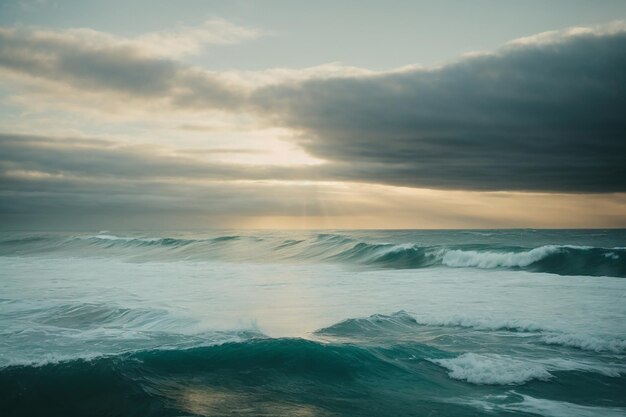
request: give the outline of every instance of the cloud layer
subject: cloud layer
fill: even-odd
[[[621,25],[613,29],[569,31],[520,40],[494,53],[476,55],[435,69],[410,71],[376,76],[313,80],[294,86],[277,86],[260,91],[257,98],[280,122],[303,131],[302,145],[316,157],[352,164],[363,180],[419,187],[488,190],[515,190],[585,192],[626,191],[626,33]]]
[[[104,101],[113,100],[131,101],[133,105],[150,107],[156,102],[173,107],[196,107],[228,108],[235,99],[240,100],[242,92],[221,79],[218,75],[175,61],[174,57],[197,50],[215,36],[215,42],[237,39],[237,32],[222,34],[213,34],[204,28],[172,34],[160,32],[148,34],[137,38],[121,38],[87,29],[64,30],[59,32],[21,28],[0,28],[0,67],[10,75],[24,82],[34,82],[67,100],[86,94],[99,94]]]
[[[494,53],[475,54],[446,65],[429,69],[409,69],[376,74],[352,70],[304,71],[301,77],[275,70],[275,77],[249,74],[261,83],[246,82],[246,76],[216,73],[182,64],[154,52],[155,45],[168,46],[161,38],[180,43],[182,52],[196,49],[203,41],[228,42],[253,36],[254,32],[228,24],[212,22],[214,33],[203,27],[169,36],[165,31],[125,41],[100,34],[80,37],[77,31],[56,32],[0,29],[0,66],[13,73],[67,86],[76,91],[117,95],[135,100],[134,106],[152,106],[156,101],[172,109],[214,110],[252,113],[272,123],[299,131],[297,142],[313,155],[329,161],[324,177],[408,186],[449,189],[590,192],[626,192],[626,33],[622,24],[547,33],[514,41]]]
[[[0,133],[0,213],[12,216],[74,216],[78,214],[175,213],[221,216],[370,216],[365,224],[381,213],[396,213],[398,218],[414,219],[413,209],[440,225],[479,226],[502,210],[512,213],[500,226],[535,224],[525,214],[534,204],[551,206],[550,225],[573,204],[572,220],[584,215],[587,226],[593,224],[593,201],[604,205],[604,225],[624,225],[625,193],[626,181],[626,26],[619,23],[596,28],[576,28],[518,39],[491,53],[475,53],[434,68],[410,67],[379,73],[335,64],[300,70],[274,69],[256,72],[214,72],[177,60],[182,56],[196,53],[206,44],[228,44],[258,37],[258,32],[221,21],[209,21],[205,25],[124,38],[84,29],[58,31],[23,28],[0,28],[0,73],[12,81],[11,90],[47,95],[46,105],[74,116],[87,95],[98,112],[114,106],[155,132],[169,121],[186,135],[205,135],[194,123],[221,126],[217,136],[241,129],[244,119],[255,129],[282,129],[291,135],[290,139],[322,164],[233,164],[219,157],[226,153],[246,154],[253,162],[255,151],[222,141],[195,148],[157,145],[148,137],[143,143],[106,139],[90,132],[56,137],[42,130],[30,134]],[[20,104],[37,107],[36,95]]]

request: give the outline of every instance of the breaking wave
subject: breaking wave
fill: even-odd
[[[404,311],[390,315],[377,314],[369,317],[348,319],[316,332],[315,336],[344,336],[350,340],[336,341],[309,340],[298,338],[270,338],[259,333],[239,334],[236,340],[213,339],[199,346],[161,346],[90,357],[70,357],[30,364],[11,364],[0,367],[0,391],[4,397],[0,409],[3,415],[62,415],[66,416],[103,415],[168,416],[193,415],[229,415],[236,409],[238,415],[345,415],[364,416],[391,415],[408,416],[415,412],[420,415],[436,410],[442,415],[464,415],[464,409],[454,399],[472,392],[472,386],[482,385],[491,390],[516,388],[533,390],[533,383],[556,379],[567,387],[584,392],[590,386],[603,386],[610,378],[619,389],[624,368],[616,369],[578,362],[572,359],[536,360],[504,354],[461,351],[437,344],[436,340],[416,340],[425,326]],[[131,312],[123,309],[107,309],[102,306],[78,304],[53,313],[54,325],[80,325],[87,315],[102,324],[134,322]],[[369,335],[383,336],[375,343],[362,338]]]
[[[344,263],[378,268],[407,269],[434,267],[523,270],[564,275],[626,277],[626,247],[605,248],[586,246],[560,245],[544,245],[530,248],[480,244],[468,245],[423,245],[419,243],[392,243],[363,241],[352,236],[328,233],[307,235],[300,239],[289,238],[278,235],[259,236],[247,235],[225,235],[202,238],[127,236],[118,236],[103,232],[98,234],[69,237],[60,237],[53,235],[36,235],[6,238],[0,242],[0,255],[32,255],[68,253],[78,256],[121,256],[141,260],[209,260],[279,262],[327,262]]]
[[[523,320],[502,320],[487,318],[472,318],[459,316],[439,317],[415,316],[404,311],[399,311],[389,315],[377,314],[362,318],[351,318],[322,329],[317,330],[315,334],[322,337],[330,337],[383,338],[392,335],[412,333],[414,337],[424,334],[424,327],[455,328],[470,329],[487,332],[498,332],[519,333],[525,335],[535,335],[537,343],[548,345],[555,345],[593,352],[606,352],[616,354],[626,354],[626,340],[615,337],[601,337],[589,334],[565,333],[544,324]]]
[[[234,409],[246,410],[242,415],[298,415],[304,410],[313,411],[311,415],[324,415],[330,405],[341,415],[343,403],[352,408],[350,415],[381,415],[371,408],[381,404],[394,415],[409,415],[396,408],[398,393],[407,398],[413,398],[412,407],[420,407],[420,413],[435,409],[444,410],[443,415],[458,415],[462,411],[441,395],[444,386],[447,394],[453,396],[468,392],[469,388],[457,384],[498,386],[521,385],[558,378],[576,384],[581,375],[574,370],[554,373],[545,365],[497,354],[453,353],[415,342],[385,346],[329,343],[300,339],[258,337],[245,341],[182,349],[155,349],[84,359],[74,359],[34,366],[16,365],[0,368],[0,389],[3,394],[3,415],[119,415],[164,416],[189,415],[227,415]],[[587,369],[581,385],[607,377],[593,369]],[[373,395],[372,402],[363,400]]]
[[[437,359],[432,361],[448,369],[450,378],[461,380],[480,385],[513,385],[522,384],[534,379],[545,380],[552,378],[552,376],[545,367],[535,363],[527,362],[496,354],[487,354],[465,353],[455,358],[447,359]]]
[[[400,377],[411,373],[394,363],[398,358],[391,352],[372,351],[358,346],[323,344],[302,339],[274,339],[260,338],[242,342],[187,349],[165,350],[152,350],[86,360],[81,359],[35,366],[11,366],[0,369],[0,389],[3,394],[3,415],[135,415],[140,416],[209,415],[229,415],[233,409],[251,407],[248,415],[297,415],[308,406],[324,408],[333,403],[333,398],[341,398],[345,401],[363,395],[358,391],[372,389],[362,385],[364,380],[382,381],[389,377]],[[294,409],[282,409],[284,404],[298,404]],[[197,409],[199,402],[203,412]]]

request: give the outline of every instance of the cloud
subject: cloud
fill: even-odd
[[[215,148],[186,150],[145,144],[131,145],[103,139],[85,138],[67,138],[11,134],[0,134],[0,171],[3,178],[66,178],[75,177],[96,179],[101,178],[115,178],[119,180],[179,180],[188,181],[264,180],[281,179],[303,180],[311,178],[313,170],[306,167],[297,168],[265,165],[236,164],[220,162],[210,157],[222,154],[233,153],[252,152],[252,150]]]
[[[62,31],[38,30],[26,28],[0,28],[0,67],[6,74],[26,83],[35,83],[35,89],[41,89],[68,101],[80,99],[83,95],[101,94],[102,108],[111,100],[130,101],[136,106],[152,107],[157,103],[185,107],[226,108],[240,101],[244,93],[241,88],[223,80],[216,74],[184,64],[173,59],[183,53],[189,53],[208,41],[225,43],[237,39],[236,30],[226,33],[210,35],[211,31],[205,28],[190,31],[153,33],[144,35],[134,39],[126,39],[88,29],[73,29]],[[233,27],[224,21],[217,26]],[[217,23],[213,22],[209,28]]]
[[[0,66],[12,74],[70,88],[69,97],[85,92],[102,98],[102,108],[112,95],[129,109],[158,105],[181,112],[212,111],[253,114],[269,125],[285,127],[299,133],[294,141],[312,155],[327,162],[315,168],[264,169],[205,163],[182,155],[166,157],[153,150],[107,145],[74,158],[52,146],[58,158],[40,156],[35,148],[26,158],[26,150],[10,141],[13,158],[24,157],[25,170],[99,170],[98,175],[209,177],[229,179],[261,179],[284,178],[375,183],[422,188],[493,191],[503,190],[582,193],[626,191],[626,28],[620,22],[596,28],[575,28],[516,40],[492,53],[471,54],[453,62],[433,68],[408,67],[381,73],[334,65],[299,71],[276,69],[258,72],[210,72],[163,56],[146,45],[162,43],[157,40],[171,31],[123,40],[102,33],[0,29]],[[188,39],[203,38],[196,34]]]
[[[626,194],[593,195],[524,193],[501,193],[428,190],[361,183],[365,174],[338,163],[309,167],[282,167],[227,164],[204,159],[215,153],[237,151],[232,149],[180,150],[150,145],[127,145],[110,140],[93,138],[68,138],[7,134],[0,134],[0,227],[92,227],[97,224],[108,227],[137,227],[162,228],[165,223],[182,227],[200,226],[295,227],[527,227],[625,226]]]
[[[329,79],[339,76],[364,76],[374,74],[373,71],[333,63],[302,69],[274,68],[261,71],[211,71],[176,60],[182,56],[199,52],[205,43],[228,44],[261,36],[259,31],[237,26],[222,20],[212,20],[197,28],[182,27],[174,30],[149,33],[132,38],[125,38],[84,28],[61,30],[51,30],[22,27],[0,27],[0,72],[26,88],[12,99],[24,106],[36,107],[41,104],[77,111],[126,112],[132,114],[142,110],[152,116],[155,110],[205,112],[215,111],[244,112],[254,110],[250,98],[250,92],[271,85],[293,85],[309,79]]]
[[[174,57],[198,54],[205,45],[210,44],[224,45],[237,43],[257,38],[263,34],[258,30],[236,25],[228,21],[220,19],[214,19],[204,22],[201,26],[193,27],[183,26],[170,30],[148,33],[129,40],[120,40],[119,42],[133,45],[152,54],[167,57]]]
[[[68,229],[163,229],[199,227],[344,228],[408,228],[547,227],[625,227],[626,194],[582,195],[572,194],[482,193],[462,191],[438,191],[349,183],[326,183],[282,181],[184,181],[177,179],[98,177],[26,173],[22,175],[3,175],[0,179],[0,228],[33,230],[39,228]]]
[[[185,26],[181,25],[172,29],[145,33],[140,35],[127,37],[119,36],[86,28],[73,28],[62,30],[51,30],[30,27],[4,28],[8,32],[12,32],[24,38],[31,38],[36,42],[53,42],[57,44],[69,44],[96,50],[109,49],[132,49],[144,56],[158,57],[171,59],[200,53],[204,47],[211,45],[231,45],[255,39],[262,36],[262,32],[256,29],[240,26],[223,19],[210,19],[197,26]]]
[[[162,224],[163,216],[177,218],[191,216],[200,224],[203,217],[298,216],[304,213],[309,216],[335,215],[339,213],[354,214],[355,206],[362,212],[368,212],[376,203],[351,200],[352,190],[344,185],[320,184],[308,180],[316,175],[309,169],[228,164],[204,159],[225,152],[247,151],[238,149],[212,149],[187,151],[148,145],[127,145],[109,140],[92,138],[64,138],[26,135],[2,134],[0,140],[0,225],[9,225],[58,224],[66,226],[78,218],[85,218],[85,223],[133,218],[143,225],[149,218],[152,226]],[[345,191],[340,194],[332,188],[336,186]]]
[[[587,192],[626,191],[626,38],[625,26],[613,24],[610,29],[565,31],[514,42],[493,53],[476,55],[433,69],[412,70],[366,77],[343,77],[321,80],[310,80],[297,85],[275,86],[258,91],[255,98],[261,109],[269,109],[276,122],[302,131],[300,142],[314,156],[353,167],[352,179],[407,186],[452,189]]]

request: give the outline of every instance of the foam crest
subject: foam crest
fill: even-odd
[[[471,328],[479,330],[497,331],[498,330],[520,332],[535,332],[554,331],[556,330],[548,326],[527,320],[517,319],[501,320],[483,317],[474,318],[455,315],[450,317],[441,317],[415,316],[414,319],[418,324],[429,326],[456,327]]]
[[[494,411],[492,410],[517,411],[551,417],[594,417],[598,416],[609,417],[623,417],[626,413],[626,408],[618,407],[585,406],[568,402],[537,398],[526,395],[514,393],[515,396],[521,398],[521,401],[508,404],[493,404],[488,402],[478,401],[473,403],[487,410]]]
[[[452,267],[474,267],[487,269],[496,268],[526,267],[548,256],[559,252],[562,247],[549,245],[536,248],[529,251],[521,252],[487,252],[454,250],[449,250],[445,252],[442,261],[444,265]]]
[[[614,338],[602,338],[590,335],[574,334],[547,334],[542,337],[542,341],[547,344],[578,348],[579,349],[598,352],[610,352],[618,354],[625,353],[626,351],[626,340]]]
[[[552,376],[545,367],[539,364],[524,361],[497,354],[487,354],[465,353],[455,358],[447,359],[433,359],[431,361],[447,369],[450,377],[454,379],[467,381],[467,382],[480,385],[513,385],[522,384],[534,379],[543,380],[550,379]]]
[[[566,245],[545,245],[532,248],[495,244],[443,242],[421,242],[417,239],[406,242],[380,241],[380,237],[371,240],[345,234],[303,234],[290,236],[283,234],[232,234],[214,235],[148,236],[118,235],[104,231],[97,234],[65,237],[58,235],[13,235],[0,242],[0,255],[33,255],[46,254],[78,256],[100,256],[125,257],[144,261],[157,260],[200,260],[283,262],[329,262],[389,269],[415,269],[442,266],[454,268],[514,269],[565,275],[626,277],[626,250],[621,247],[601,247]]]
[[[414,330],[418,324],[414,318],[404,311],[400,311],[391,315],[375,314],[368,317],[347,319],[328,327],[316,331],[315,334],[320,335],[343,336],[351,336],[386,335],[396,333],[401,333]]]

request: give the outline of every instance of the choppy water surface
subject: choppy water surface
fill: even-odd
[[[505,230],[501,231],[346,231],[320,232],[215,231],[204,233],[135,233],[119,231],[92,233],[0,233],[0,416],[56,415],[71,416],[210,416],[233,415],[292,416],[473,416],[477,415],[626,416],[626,231],[561,231]]]

